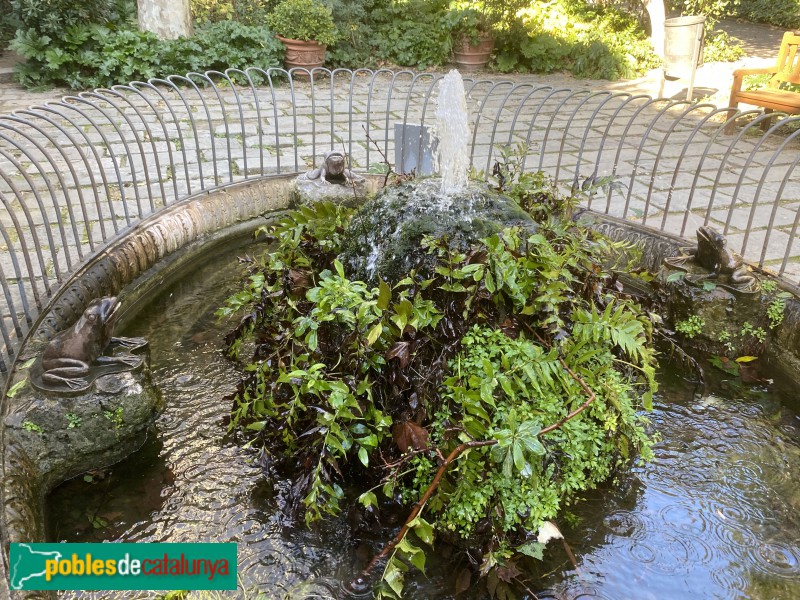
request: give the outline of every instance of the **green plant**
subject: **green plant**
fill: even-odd
[[[777,289],[777,284],[773,279],[769,279],[761,282],[761,291],[765,294],[769,294],[774,293]]]
[[[103,410],[103,414],[106,419],[110,421],[114,429],[117,430],[121,428],[124,424],[123,407],[120,406],[114,410]]]
[[[15,76],[20,83],[29,87],[64,85],[74,89],[94,88],[170,74],[217,69],[279,66],[284,51],[283,47],[267,27],[249,27],[230,20],[198,27],[195,37],[161,41],[154,34],[127,29],[113,29],[97,24],[69,26],[57,38],[38,34],[32,30],[19,31],[11,47],[26,59],[24,64],[16,65]],[[258,74],[252,74],[256,83],[260,81]]]
[[[80,416],[74,413],[65,413],[68,421],[68,428],[71,429],[80,427],[82,423],[82,420]]]
[[[706,36],[704,50],[704,60],[708,62],[732,62],[743,58],[746,54],[739,40],[731,37],[725,31],[717,31]]]
[[[677,322],[675,328],[677,331],[685,335],[688,339],[692,339],[701,333],[705,324],[703,319],[697,315],[691,315],[685,320]]]
[[[233,0],[190,0],[190,10],[194,25],[199,25],[232,19],[235,13],[234,4]]]
[[[772,300],[767,309],[767,316],[769,320],[769,328],[774,329],[780,325],[783,322],[786,303],[784,298],[779,297]]]
[[[272,458],[271,465],[293,476],[302,495],[298,506],[309,523],[341,511],[347,498],[357,496],[361,505],[380,512],[385,501],[399,499],[413,509],[397,535],[365,570],[365,577],[383,558],[387,560],[377,595],[399,598],[408,567],[422,569],[437,535],[456,536],[465,544],[483,547],[483,574],[541,555],[542,547],[526,543],[522,532],[534,532],[587,489],[608,478],[637,452],[646,459],[652,455],[639,408],[650,408],[655,390],[655,353],[651,346],[653,319],[632,301],[619,296],[605,265],[608,255],[619,246],[568,219],[563,211],[576,201],[562,198],[540,174],[517,174],[505,191],[542,219],[536,233],[510,227],[467,248],[452,247],[446,239],[425,238],[423,244],[432,261],[396,281],[370,284],[351,278],[338,257],[354,211],[325,202],[293,211],[265,230],[273,243],[270,251],[258,260],[243,286],[217,313],[222,316],[244,315],[230,336],[232,353],[245,362],[242,381],[232,402],[230,427]],[[245,347],[253,354],[240,357]]]
[[[718,21],[728,13],[729,7],[735,5],[738,0],[667,0],[666,5],[671,11],[678,12],[683,15],[701,15],[706,17],[705,28],[707,32],[711,32]]]
[[[11,0],[0,0],[0,55],[7,45],[9,41],[13,39],[16,30],[20,25],[19,21],[12,10]]]
[[[545,4],[533,3],[520,12],[520,19],[512,23],[509,28],[496,33],[496,56],[495,67],[502,72],[515,71],[549,72],[568,69],[577,77],[616,79],[620,77],[634,77],[659,64],[649,41],[635,18],[612,8],[556,0]]]
[[[771,24],[789,29],[794,28],[800,28],[800,2],[796,0],[740,0],[730,5],[734,14],[751,21]]]
[[[370,43],[375,58],[379,61],[423,68],[433,65],[443,64],[449,57],[452,41],[450,32],[444,21],[445,8],[448,0],[409,0],[409,3],[389,2],[375,7],[371,16],[373,23],[370,29],[371,38]]]
[[[455,39],[465,38],[469,39],[471,43],[477,44],[482,36],[491,32],[492,25],[486,14],[481,12],[475,8],[468,7],[466,8],[456,8],[452,9],[445,14],[444,22],[451,31]]]
[[[9,0],[13,14],[21,29],[31,30],[40,35],[47,35],[56,38],[66,29],[73,26],[92,24],[120,25],[130,21],[135,14],[135,3],[130,0],[88,0],[77,2],[70,0]]]
[[[766,339],[766,331],[761,327],[756,327],[752,325],[749,321],[745,321],[742,326],[740,332],[740,336],[743,338],[750,336],[754,337],[759,343],[763,344]]]
[[[282,0],[266,18],[269,27],[283,37],[291,39],[311,41],[316,41],[324,45],[333,45],[339,37],[330,9],[316,0]]]
[[[30,432],[35,432],[39,434],[43,434],[44,430],[40,426],[33,422],[29,420],[25,420],[22,424],[23,429]]]
[[[728,352],[734,352],[734,347],[732,337],[728,331],[722,331],[718,337],[718,341],[723,344]]]

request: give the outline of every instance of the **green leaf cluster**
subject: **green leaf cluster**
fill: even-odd
[[[273,0],[190,0],[190,7],[192,18],[195,25],[199,25],[228,20],[233,20],[246,25],[263,25],[267,15],[277,2]]]
[[[498,32],[495,67],[502,72],[516,71],[546,73],[567,69],[576,77],[606,79],[631,78],[642,74],[658,64],[651,45],[639,23],[634,17],[611,7],[555,0],[547,3],[531,3],[521,14],[520,20],[507,30]]]
[[[739,0],[735,2],[730,2],[728,6],[729,11],[734,15],[754,22],[767,23],[788,29],[800,28],[800,1],[796,0]]]
[[[341,511],[350,487],[363,507],[378,511],[399,497],[410,506],[420,501],[435,478],[440,484],[415,519],[390,556],[379,590],[384,597],[399,597],[409,568],[425,569],[425,553],[437,531],[482,547],[489,558],[482,571],[486,574],[516,553],[531,557],[542,550],[525,544],[529,536],[583,492],[605,480],[637,454],[648,459],[652,453],[641,410],[650,408],[656,386],[651,318],[631,300],[621,297],[604,262],[616,245],[567,219],[561,210],[573,206],[539,175],[519,175],[507,192],[540,217],[537,232],[508,228],[466,248],[451,247],[445,239],[425,238],[432,264],[392,285],[380,280],[374,286],[352,278],[338,258],[354,211],[327,202],[293,211],[265,230],[273,246],[255,265],[248,279],[219,312],[220,316],[243,315],[229,339],[234,354],[247,347],[253,355],[244,359],[243,379],[233,400],[230,430],[244,433],[295,480],[308,523]],[[449,469],[437,474],[442,458],[471,443],[482,444],[457,454]]]
[[[85,0],[78,2],[71,0],[10,0],[7,4],[14,19],[23,30],[31,29],[41,35],[57,37],[66,29],[73,26],[93,23],[114,26],[132,22],[135,16],[136,4],[133,0]]]
[[[68,26],[58,34],[44,35],[33,29],[19,30],[10,47],[26,58],[26,62],[17,66],[15,76],[20,83],[29,87],[63,85],[75,89],[95,88],[173,74],[182,74],[192,71],[242,69],[253,66],[264,68],[280,65],[284,51],[282,45],[267,27],[248,26],[232,21],[223,21],[198,28],[194,37],[160,41],[154,34],[126,28],[114,28],[99,24],[76,24]],[[252,74],[256,83],[261,79],[257,74]]]
[[[269,27],[283,37],[291,39],[310,41],[316,41],[324,45],[331,45],[335,43],[339,36],[330,9],[317,0],[284,0],[273,9],[266,17],[266,21]]]

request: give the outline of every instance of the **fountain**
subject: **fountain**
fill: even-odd
[[[470,128],[463,82],[458,71],[452,70],[440,81],[436,115],[436,133],[438,140],[436,155],[440,177],[424,178],[385,188],[364,204],[352,221],[342,257],[353,277],[373,281],[379,277],[392,281],[400,281],[411,269],[426,270],[432,266],[432,256],[421,247],[424,237],[446,238],[452,248],[466,249],[471,243],[494,234],[507,227],[518,226],[532,232],[537,228],[530,216],[508,197],[492,189],[484,182],[468,182]]]
[[[468,183],[470,132],[465,90],[462,77],[457,70],[451,70],[440,82],[437,104],[435,133],[438,139],[435,156],[441,178],[441,193],[445,198],[466,188]]]
[[[364,545],[354,549],[348,536],[362,517],[349,515],[309,532],[293,523],[279,497],[292,481],[264,477],[251,452],[223,439],[217,423],[228,411],[220,396],[233,390],[234,368],[221,356],[210,332],[225,333],[204,302],[235,281],[236,251],[223,262],[208,263],[208,246],[192,260],[204,266],[193,281],[163,287],[161,282],[177,280],[160,264],[158,272],[138,303],[153,302],[147,318],[128,316],[127,335],[142,335],[154,342],[153,378],[168,400],[166,411],[156,422],[157,438],[151,437],[143,450],[122,464],[94,475],[95,481],[73,480],[50,496],[46,515],[50,540],[93,541],[239,541],[243,587],[250,591],[275,591],[318,597],[340,597],[340,582],[354,575],[349,559],[363,561],[364,553],[386,541],[389,531],[357,532]],[[591,591],[613,597],[636,596],[644,580],[658,597],[765,596],[788,599],[798,596],[797,513],[796,487],[786,475],[798,466],[796,403],[758,388],[732,391],[728,380],[701,397],[667,374],[669,397],[657,398],[653,419],[665,438],[654,447],[658,461],[619,474],[619,485],[612,492],[590,493],[573,509],[583,522],[573,527],[562,527],[582,566],[588,564],[603,577],[588,582],[565,568],[554,551],[535,590],[539,597],[574,597]],[[39,512],[41,488],[18,493],[31,484],[19,446],[6,456],[4,540],[35,539],[43,534],[44,522]],[[469,211],[470,224],[485,225],[471,213],[484,202],[482,192],[429,178],[406,188],[407,202],[396,201],[400,210],[415,210],[435,224]],[[92,284],[92,295],[115,294],[169,252],[158,246],[154,249],[118,252],[112,247],[105,256],[113,259],[87,270],[92,277],[108,272],[114,283],[107,289]],[[381,257],[379,235],[364,241],[367,259],[347,266],[373,280],[419,266],[420,257],[404,260],[420,234],[386,259]],[[161,230],[197,233],[202,218],[242,207],[240,189],[211,193],[220,210],[200,210],[196,221],[180,215],[173,223],[133,231],[137,244]],[[471,573],[458,570],[415,582],[409,597],[434,598],[462,588]],[[260,183],[243,192],[256,208],[248,213],[253,216],[285,205],[289,181],[275,177],[267,193]],[[57,319],[88,295],[83,287],[77,295],[64,294],[71,302],[55,302]],[[405,346],[387,348],[382,358],[393,364],[406,360]],[[436,202],[460,206],[435,212],[425,207],[424,196]],[[525,214],[517,214],[508,222],[536,230]],[[425,399],[407,394],[403,399],[410,411]],[[469,234],[456,224],[454,237],[464,234],[459,247],[469,246]],[[423,221],[417,230],[435,235],[436,227]],[[401,226],[396,223],[380,234],[392,238]],[[786,314],[794,320],[782,332],[798,327],[791,310]],[[10,382],[19,384],[22,372],[16,370]],[[187,241],[163,243],[171,250]],[[493,223],[475,235],[496,230]],[[595,533],[588,539],[582,537],[587,527]],[[373,344],[382,344],[380,331]]]

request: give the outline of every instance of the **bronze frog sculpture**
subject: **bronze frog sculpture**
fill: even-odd
[[[339,184],[346,184],[352,181],[359,182],[364,181],[364,178],[354,174],[351,170],[346,167],[346,157],[344,153],[336,151],[325,152],[322,164],[318,168],[310,170],[306,175],[307,179],[319,181],[320,183]]]
[[[91,381],[87,379],[93,365],[120,365],[112,371],[138,367],[144,359],[135,355],[104,356],[104,352],[111,346],[125,346],[132,351],[146,344],[145,340],[137,338],[114,338],[112,333],[118,317],[118,310],[121,306],[116,297],[103,297],[92,301],[77,321],[70,327],[60,332],[50,341],[41,355],[39,368],[32,370],[32,380],[35,385],[40,381],[38,387],[51,391],[62,389],[74,391],[87,388]],[[111,371],[107,369],[98,374]]]
[[[664,261],[671,266],[686,270],[683,266],[687,259],[691,259],[698,265],[711,273],[703,278],[716,278],[722,275],[728,276],[729,282],[738,288],[750,289],[756,281],[755,276],[751,274],[741,257],[728,248],[726,238],[714,228],[709,226],[701,226],[697,231],[697,246],[688,250],[685,256],[668,258]]]

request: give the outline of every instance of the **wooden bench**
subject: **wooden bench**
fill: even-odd
[[[800,114],[800,93],[780,89],[781,84],[785,83],[800,84],[800,31],[790,32],[784,34],[776,63],[773,67],[736,69],[733,73],[733,83],[729,103],[730,109],[737,109],[739,102],[764,107],[766,113],[777,111],[790,114]],[[767,74],[772,75],[765,87],[753,90],[742,91],[743,76],[757,74]],[[726,127],[726,133],[732,133],[735,121],[731,121]],[[762,128],[766,129],[771,119],[767,118],[762,122]],[[733,117],[736,111],[732,110],[728,113],[729,118]]]

